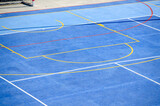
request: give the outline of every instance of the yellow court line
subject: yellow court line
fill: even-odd
[[[87,72],[91,72],[96,71],[109,69],[121,67],[122,66],[112,66],[114,67],[109,67],[96,69],[86,70],[80,71],[66,72],[50,73],[45,73],[31,74],[0,74],[2,77],[2,75],[6,76],[17,75],[15,76],[28,75],[26,76],[31,75],[47,75],[60,74],[64,74],[77,73]],[[122,65],[123,66],[129,66],[139,64],[145,63],[157,60],[159,60],[160,58],[156,58],[152,59],[144,61],[134,63]]]
[[[55,20],[61,23],[62,25],[62,26],[56,29],[49,30],[43,31],[21,31],[8,28],[4,26],[1,26],[4,28],[8,30],[10,30],[16,32],[20,32],[31,33],[35,33],[46,32],[55,31],[60,29],[64,27],[64,26],[63,22],[62,22],[58,20]]]
[[[136,43],[136,42],[141,42],[139,40],[133,38],[127,35],[121,33],[115,30],[110,29],[110,28],[106,27],[104,25],[101,24],[99,24],[88,19],[86,19],[87,18],[82,17],[69,11],[65,11],[73,15],[74,15],[83,19],[98,25],[106,29],[115,32],[115,33],[118,33],[118,34],[122,35],[128,38],[129,38],[136,41],[136,42],[133,42]],[[80,51],[80,50],[87,50],[87,49],[92,49],[92,48],[84,48],[84,49],[72,50],[72,51],[66,51],[67,52],[53,53],[53,54],[48,54],[48,55],[56,55],[56,54],[69,53],[70,52]],[[37,58],[37,57],[47,56],[47,55],[33,56],[33,57],[28,57],[28,58]],[[97,48],[97,47],[93,47],[93,48]],[[123,44],[125,44],[124,42]],[[106,46],[106,45],[105,45]],[[107,46],[108,46],[108,45]],[[99,47],[98,47],[99,48]]]
[[[30,57],[28,57],[28,59],[33,58],[43,57],[44,56],[55,55],[67,53],[75,52],[85,50],[93,49],[107,47],[112,46],[116,46],[126,44],[133,43],[137,43],[135,42],[128,42],[126,43],[122,43],[109,45],[98,46],[94,47],[86,48],[79,49],[68,51],[55,53],[43,55],[36,56]]]
[[[147,2],[147,3],[160,8],[160,6],[158,6],[158,5]]]
[[[79,73],[84,72],[95,71],[108,69],[122,67],[120,66],[115,66],[111,67],[103,68],[98,69],[86,70],[81,71],[67,72],[59,72],[59,74],[63,74],[72,73]],[[150,60],[149,60],[135,63],[122,65],[123,66],[129,66],[139,64],[150,62],[156,60],[160,59],[160,58],[155,58]],[[50,72],[50,74],[51,74],[51,73]]]
[[[67,61],[59,60],[47,57],[48,56],[42,56],[44,57],[51,60],[60,62],[69,63],[73,63],[84,64],[93,63],[97,63],[108,62],[118,60],[125,58],[129,56],[133,53],[134,50],[133,49],[129,44],[125,43],[125,45],[127,45],[131,50],[131,52],[127,55],[120,58],[109,60],[102,61],[92,62],[79,62]]]
[[[73,15],[88,21],[95,24],[100,26],[106,29],[114,32],[129,38],[136,41],[136,42],[140,42],[140,41],[136,39],[124,34],[117,31],[104,26],[103,24],[99,24],[93,21],[91,21],[91,20],[78,15],[69,11],[65,11]]]
[[[26,58],[24,59],[28,59],[28,58],[18,53],[7,47],[2,44],[0,44],[1,46],[2,47],[7,49],[13,53],[14,53],[20,56],[21,57]]]

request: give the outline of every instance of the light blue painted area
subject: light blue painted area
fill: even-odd
[[[127,4],[114,6],[104,7],[99,8],[87,9],[80,10],[70,11],[72,12],[79,15],[89,19],[96,22],[102,22],[110,20],[126,19],[128,18],[139,17],[151,15],[151,10],[145,5],[141,3],[134,3],[132,4]]]
[[[156,0],[158,1],[149,1],[149,3],[156,4],[154,5],[160,6],[160,1]],[[146,1],[145,3],[147,3]]]
[[[62,24],[63,23],[66,27],[67,26],[76,25],[88,23],[88,21],[81,19],[78,18],[80,17],[77,17],[67,13],[68,12],[58,12],[56,13],[40,14],[36,15],[20,16],[16,17],[4,18],[0,19],[1,26],[0,29],[1,30],[0,32],[1,36],[3,34],[12,33],[16,33],[16,32],[8,30],[2,27],[3,26],[4,26],[11,29],[21,31],[43,30],[42,31],[46,29],[50,30],[52,29],[56,29],[62,26]],[[61,21],[62,23],[58,22],[59,21],[55,21],[57,20]]]

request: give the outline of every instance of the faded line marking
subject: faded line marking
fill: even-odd
[[[147,25],[143,23],[141,23],[132,19],[128,18],[130,20],[137,23],[142,24],[142,25],[150,28],[155,30],[160,31],[160,29],[155,28],[151,26]]]
[[[5,77],[0,76],[0,78],[7,82],[21,91],[26,94],[40,103],[45,106],[47,106],[47,105],[32,95],[21,88],[11,82],[4,78]]]
[[[114,63],[121,67],[133,73],[142,77],[146,79],[159,85],[160,85],[160,83],[152,79],[141,74],[135,71],[128,68],[123,65],[118,64],[120,63]]]
[[[63,22],[62,22],[58,20],[55,20],[61,23],[62,25],[62,26],[56,29],[49,30],[43,31],[21,31],[8,28],[4,26],[1,26],[4,28],[8,30],[14,31],[17,32],[32,33],[36,33],[45,32],[55,31],[60,29],[64,27],[64,26]]]

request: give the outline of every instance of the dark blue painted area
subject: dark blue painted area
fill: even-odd
[[[130,72],[123,68],[113,68],[104,70],[102,69],[95,71],[55,75],[14,83],[48,105],[63,106],[98,106],[96,105],[104,106],[108,105],[121,106],[127,106],[134,105],[132,106],[160,105],[159,99],[160,90],[160,86],[148,80]],[[2,48],[0,50],[0,74],[15,74],[46,73],[52,73],[64,71],[73,71],[73,69],[88,67],[95,65],[105,64],[103,63],[89,64],[81,64],[58,62],[46,59],[41,57],[30,59],[25,59],[6,49]],[[96,46],[100,46],[104,45],[131,42],[132,40],[119,34],[112,33],[114,34],[106,34],[98,36],[81,38],[59,41],[27,46],[11,48],[19,53],[26,55],[24,56],[41,55],[70,50]],[[13,46],[54,40],[82,36],[101,34],[111,32],[95,24],[84,24],[82,20],[80,25],[75,25],[76,21],[72,19],[75,23],[73,26],[66,26],[60,31],[41,33],[34,33],[30,34],[24,33],[8,34],[0,37],[0,43],[1,43],[7,46]],[[139,40],[141,42],[130,44],[134,50],[132,55],[124,59],[118,60],[117,61],[147,57],[156,56],[160,55],[159,46],[160,48],[160,32],[148,27],[142,25],[131,29],[120,32]],[[117,58],[128,54],[131,50],[125,45],[119,45],[110,47],[94,49],[50,56],[47,57],[69,61],[79,61],[83,62],[104,61],[104,60]],[[22,105],[26,106],[31,105],[38,106],[41,104],[36,101],[16,88],[1,79],[0,80],[0,105]],[[131,66],[125,66],[152,79],[160,83],[159,60],[150,62]],[[137,25],[137,23],[127,20],[117,20],[119,21],[104,22],[100,23],[106,26],[117,31]],[[153,27],[159,28],[159,17],[152,17],[152,19],[145,24],[150,25]],[[116,65],[114,64],[82,69],[77,71],[93,70],[94,69],[110,67],[115,67]],[[30,76],[3,76],[10,81],[25,78],[32,77]],[[149,17],[143,17],[134,19],[140,22],[144,21]],[[131,63],[140,62],[138,61],[119,63],[123,65]],[[32,14],[37,11],[32,12],[25,12],[21,14]],[[127,2],[135,2],[135,0],[130,0]],[[15,15],[20,13],[13,13],[9,15]],[[41,13],[46,10],[42,10]]]
[[[104,61],[116,59],[123,57],[127,55],[131,52],[131,49],[126,45],[117,45],[119,46],[104,47],[93,49],[86,50],[75,52],[62,54],[56,55],[47,56],[54,59],[67,61],[76,62],[95,62],[104,63],[99,61]],[[116,52],[117,51],[119,52]]]
[[[132,106],[141,105],[139,106],[146,105],[159,105],[160,102],[159,101],[160,96],[156,93],[159,93],[159,87],[151,83],[147,82],[148,83],[144,82],[138,81],[140,82],[135,83],[131,83],[127,85],[123,85],[119,87],[116,87],[112,89],[103,90],[92,93],[87,93],[82,96],[84,96],[95,101],[97,104],[102,105],[106,104],[107,105],[118,105],[123,106],[134,105]],[[152,87],[152,91],[151,89]]]
[[[44,96],[49,99],[43,101],[49,105],[72,106],[76,104],[79,106],[86,105],[90,106],[99,105],[112,105],[112,104],[116,105],[125,106],[133,104],[136,105],[155,105],[159,104],[159,99],[158,101],[160,90],[159,86],[144,79],[127,71],[122,68],[114,68],[116,69],[100,70],[102,71],[80,73],[70,74],[65,74],[52,76],[38,79],[33,82],[30,80],[23,82],[17,82],[16,84],[20,86],[25,89],[29,86],[34,86],[34,88],[30,89],[29,93],[30,92],[37,97],[38,97],[40,98]],[[38,85],[39,81],[44,84],[43,85],[39,84]],[[42,89],[45,92],[41,92]]]
[[[154,79],[159,82],[160,81],[156,79],[159,78],[160,74],[159,67],[158,69],[160,61],[160,60],[156,60],[153,62],[154,61],[142,64],[140,64],[132,66],[126,66],[129,68],[133,70],[146,76],[152,79]]]

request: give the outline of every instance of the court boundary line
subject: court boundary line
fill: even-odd
[[[120,64],[115,62],[115,64],[131,72],[144,78],[150,81],[159,85],[160,87],[160,83],[148,77],[144,76],[144,75],[137,72],[126,67]]]
[[[1,76],[0,77],[2,79],[13,86],[21,91],[27,95],[34,99],[38,102],[45,106],[48,106],[46,104],[32,95],[24,90],[18,86],[14,84],[5,78]]]
[[[76,71],[83,70],[91,68],[95,68],[108,65],[114,64],[116,62],[109,62],[111,63],[107,63],[98,65],[94,65],[87,67],[80,68],[69,70],[59,72],[52,74],[40,75],[32,77],[24,78],[10,81],[12,82],[16,82],[28,80],[38,78],[50,76],[60,74],[58,73],[72,72]],[[145,57],[143,58],[133,59],[121,61],[117,61],[116,63],[123,63],[137,61],[145,60],[155,58],[159,58],[160,56],[160,55],[158,56]]]

